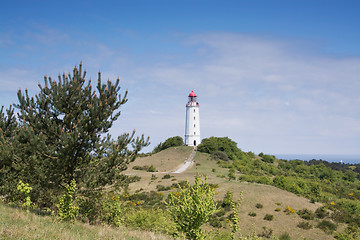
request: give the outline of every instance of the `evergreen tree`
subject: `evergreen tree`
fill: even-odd
[[[85,81],[86,71],[82,72],[82,66],[80,62],[79,68],[75,67],[72,74],[59,76],[57,81],[45,76],[43,86],[39,84],[40,92],[33,97],[29,96],[28,91],[18,91],[19,104],[15,106],[19,109],[19,130],[17,136],[17,141],[20,153],[18,157],[21,171],[29,173],[32,168],[32,172],[25,181],[32,185],[38,185],[40,192],[64,190],[73,179],[84,189],[99,189],[105,185],[119,183],[124,177],[120,172],[126,169],[126,165],[134,160],[140,150],[149,144],[148,138],[140,137],[135,137],[135,131],[131,134],[126,133],[113,140],[108,132],[120,115],[119,108],[127,102],[127,90],[122,97],[120,93],[119,78],[114,84],[109,80],[104,85],[101,80],[101,75],[99,71],[96,91],[92,89],[91,81]],[[25,177],[28,174],[21,174]]]

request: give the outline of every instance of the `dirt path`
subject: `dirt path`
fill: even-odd
[[[184,162],[184,164],[180,166],[177,170],[172,172],[173,173],[181,173],[188,169],[192,164],[196,153],[196,149],[194,146],[194,148],[188,159]]]

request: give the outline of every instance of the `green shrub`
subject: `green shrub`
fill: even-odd
[[[280,212],[281,210],[281,208],[276,208],[275,210],[276,212]]]
[[[315,216],[315,212],[314,214],[311,210],[305,209],[303,209],[298,211],[297,210],[297,214],[302,218],[306,220],[313,220]]]
[[[317,208],[319,209],[316,209],[315,213],[317,218],[322,219],[328,216],[329,214],[324,206],[321,207]]]
[[[211,157],[212,159],[216,160],[229,161],[229,157],[228,156],[225,152],[221,151],[217,151],[213,153],[212,152]]]
[[[266,214],[264,217],[264,220],[271,221],[273,220],[274,216],[270,214]]]
[[[214,215],[210,216],[209,220],[209,224],[214,227],[217,228],[221,228],[223,226],[221,220],[217,217],[215,216],[217,215]]]
[[[259,209],[264,207],[263,206],[263,205],[259,203],[258,203],[254,206]]]
[[[279,240],[291,240],[291,238],[289,234],[290,233],[284,232],[286,233],[282,233],[279,237]]]
[[[129,226],[135,228],[141,229],[154,232],[161,232],[166,234],[173,235],[176,231],[176,227],[169,214],[165,211],[161,209],[145,208],[138,208],[128,207],[124,211],[124,222],[125,226]]]
[[[155,167],[152,165],[147,169],[147,172],[156,172],[157,171]]]
[[[19,197],[19,202],[23,208],[27,209],[30,208],[32,201],[31,203],[30,194],[31,190],[32,192],[32,187],[30,187],[28,183],[25,184],[20,180],[18,184],[17,185],[17,190],[20,196]]]
[[[297,227],[307,230],[311,229],[313,226],[308,222],[302,221],[304,222],[300,222],[297,226]]]
[[[75,180],[72,180],[70,184],[66,189],[66,193],[59,199],[58,210],[57,216],[60,221],[67,221],[74,222],[79,210],[77,206],[75,206],[73,197],[74,199],[74,194],[76,190],[76,184]]]
[[[163,176],[162,179],[169,179],[173,177],[174,176],[169,175],[171,174],[167,174]]]
[[[156,188],[158,191],[167,191],[171,189],[171,186],[169,186],[157,185]]]
[[[171,147],[181,146],[184,145],[184,141],[183,141],[182,137],[178,136],[174,136],[176,137],[173,137],[166,139],[164,143],[160,143],[156,146],[152,152],[152,153],[156,153]]]
[[[118,227],[123,221],[122,217],[123,213],[123,207],[121,202],[116,194],[108,194],[106,198],[106,199],[103,200],[102,209],[102,222],[104,222],[110,225],[113,225]]]
[[[318,228],[329,234],[330,234],[336,230],[337,229],[337,225],[327,220],[322,220],[322,221],[318,223],[317,228]]]
[[[179,231],[183,231],[188,239],[204,239],[204,234],[201,228],[202,225],[209,220],[210,216],[216,212],[216,204],[214,200],[215,193],[213,189],[207,184],[206,179],[202,180],[202,176],[196,174],[195,178],[195,182],[193,186],[190,186],[189,182],[186,183],[186,188],[182,188],[180,192],[174,193],[170,193],[168,197],[168,201],[166,202],[169,207],[169,212],[172,218],[176,224]]]
[[[248,215],[252,217],[256,217],[254,216],[258,215],[254,212],[249,212]]]

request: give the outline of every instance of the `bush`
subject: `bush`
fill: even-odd
[[[337,225],[327,220],[322,220],[322,221],[318,223],[317,228],[318,228],[329,234],[330,234],[337,229]]]
[[[259,203],[258,203],[254,206],[259,209],[264,207],[263,206],[263,205]]]
[[[305,230],[308,230],[312,228],[313,226],[308,222],[302,221],[304,222],[301,222],[296,226]]]
[[[225,152],[221,151],[217,151],[213,153],[212,152],[211,157],[212,159],[216,160],[229,161],[229,157],[228,156]]]
[[[271,221],[273,220],[274,216],[270,214],[266,214],[264,217],[264,220]]]
[[[155,167],[152,165],[147,169],[147,172],[156,172],[157,171]]]
[[[252,217],[256,217],[254,216],[258,215],[254,212],[249,212],[248,215]]]
[[[289,234],[290,233],[284,232],[286,233],[282,233],[279,237],[279,240],[291,240],[291,238]]]
[[[276,159],[275,156],[271,155],[267,155],[267,154],[260,153],[259,155],[262,159],[262,161],[269,163],[274,163],[275,159]]]
[[[157,185],[156,188],[158,191],[167,191],[171,189],[171,186],[169,186]]]
[[[315,213],[317,218],[322,219],[329,215],[329,214],[324,206],[320,207],[315,211]]]
[[[280,212],[281,210],[281,208],[276,208],[275,210],[276,212]]]
[[[172,218],[176,224],[178,229],[179,230],[185,233],[186,237],[189,239],[201,239],[205,236],[201,228],[202,225],[209,220],[210,216],[214,214],[217,209],[216,204],[214,200],[215,193],[213,189],[207,184],[206,179],[202,180],[202,176],[196,174],[195,178],[195,182],[192,187],[187,180],[186,184],[186,188],[182,188],[178,194],[174,193],[170,193],[168,197],[168,201],[166,202],[169,207],[169,212]]]
[[[173,177],[174,176],[169,175],[171,174],[167,174],[163,176],[162,179],[169,179]]]
[[[102,222],[104,222],[110,225],[113,225],[118,227],[123,221],[122,217],[123,213],[123,209],[121,201],[120,201],[118,196],[114,194],[109,194],[102,204]]]
[[[177,136],[169,138],[163,143],[160,143],[156,146],[152,152],[152,153],[156,153],[171,147],[181,146],[184,145],[184,142],[182,138],[183,137]]]
[[[315,216],[315,214],[310,210],[306,209],[302,209],[302,210],[297,211],[297,214],[302,218],[306,220],[313,220]]]
[[[68,221],[72,222],[76,220],[75,219],[78,213],[78,208],[74,203],[74,195],[76,188],[76,184],[75,180],[72,180],[70,184],[66,189],[66,193],[59,199],[58,210],[57,216],[60,221]]]
[[[172,235],[176,232],[176,228],[174,222],[170,218],[169,214],[165,211],[161,209],[146,208],[134,208],[130,207],[124,211],[124,224],[127,226],[141,229],[154,232],[161,232],[167,234]]]
[[[288,206],[287,205],[284,211],[285,212],[288,214],[292,214],[295,213],[295,210]]]

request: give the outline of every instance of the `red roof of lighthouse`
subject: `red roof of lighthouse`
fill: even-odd
[[[189,97],[196,97],[196,94],[192,91],[189,95]]]

